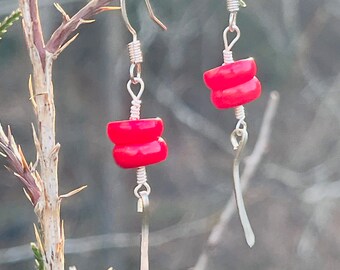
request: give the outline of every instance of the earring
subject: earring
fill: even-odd
[[[256,64],[253,58],[250,58],[237,61],[233,60],[232,48],[239,39],[241,34],[236,22],[237,15],[240,5],[240,0],[227,0],[227,8],[230,13],[229,20],[229,24],[223,32],[223,37],[225,48],[223,52],[224,63],[222,66],[206,71],[203,76],[204,81],[206,85],[211,91],[211,100],[215,107],[219,109],[225,109],[234,108],[236,118],[238,121],[234,130],[231,134],[231,142],[235,151],[235,156],[233,164],[233,169],[234,191],[240,219],[244,232],[247,244],[251,247],[255,244],[255,237],[247,215],[242,195],[239,167],[241,154],[244,149],[248,138],[247,125],[245,121],[245,110],[243,105],[257,99],[261,93],[261,83],[255,76],[257,71]],[[228,40],[228,32],[232,33],[234,32],[237,34],[229,44]]]
[[[125,169],[133,168],[137,168],[137,185],[134,190],[134,195],[138,198],[137,208],[137,212],[142,213],[141,246],[141,263],[140,270],[149,270],[149,258],[148,254],[149,238],[149,196],[151,192],[151,188],[147,180],[146,166],[164,161],[167,158],[168,150],[167,144],[161,136],[164,128],[163,121],[159,118],[140,119],[141,99],[145,86],[141,75],[143,58],[140,39],[138,40],[137,32],[130,24],[127,13],[125,0],[120,0],[122,16],[127,27],[133,37],[133,41],[128,44],[128,49],[131,63],[130,70],[130,78],[127,84],[127,89],[132,98],[129,120],[116,121],[108,123],[107,128],[107,133],[109,138],[115,145],[113,151],[113,157],[117,165]],[[151,19],[155,21],[160,27],[166,30],[166,27],[154,14],[151,6],[149,0],[145,0]],[[134,86],[139,88],[137,94],[131,89]]]

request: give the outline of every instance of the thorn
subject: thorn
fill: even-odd
[[[7,136],[9,141],[8,142],[9,145],[12,145],[13,143],[13,136],[12,135],[10,126],[8,124],[8,135]]]
[[[51,151],[50,156],[50,157],[54,157],[57,156],[61,146],[60,145],[58,142],[53,148]]]
[[[103,7],[99,8],[99,12],[112,11],[119,10],[122,8],[119,6],[106,6],[108,7]]]
[[[30,171],[29,166],[30,165],[28,165],[22,150],[20,145],[19,144],[18,149],[21,159],[22,165],[24,170]]]
[[[64,241],[64,234],[65,236],[64,231],[64,220],[62,220],[61,223],[61,233],[60,231],[61,235],[60,235],[62,240]]]
[[[25,188],[23,188],[24,193],[27,198],[31,203],[33,205],[34,205],[31,198],[29,194]]]
[[[36,182],[36,186],[37,185],[39,190],[41,191],[43,188],[42,189],[43,185],[43,182],[38,172],[36,171],[32,174],[34,174]]]
[[[81,19],[79,20],[80,24],[88,24],[96,22],[95,21],[94,19],[90,20],[87,20]]]
[[[76,35],[72,37],[72,38],[62,45],[62,47],[57,50],[54,55],[54,59],[56,59],[70,44],[78,37],[79,33],[76,34]]]
[[[31,123],[33,136],[34,142],[37,150],[38,160],[39,158],[39,152],[40,154],[42,150],[41,149],[41,145],[36,132],[35,128],[33,123]]]
[[[8,143],[8,139],[0,123],[0,138],[2,139],[3,143]]]
[[[69,16],[61,6],[59,3],[54,3],[55,8],[61,13],[63,17],[63,21],[66,22],[67,22],[71,19],[70,18]]]
[[[26,179],[17,173],[15,172],[12,173],[22,181],[24,185],[27,185],[27,183]]]
[[[82,191],[86,188],[87,188],[87,185],[83,186],[68,193],[63,195],[59,196],[59,200],[60,199],[68,198]]]
[[[36,225],[34,224],[33,223],[34,229],[34,231],[38,246],[38,247],[42,254],[43,254],[44,250],[40,235]]]
[[[39,156],[37,152],[37,157],[35,163],[34,164],[30,163],[30,168],[31,172],[35,172],[39,163]]]
[[[29,92],[30,96],[29,100],[30,100],[33,106],[35,113],[37,109],[37,104],[34,97],[35,97],[34,94],[32,79],[32,75],[30,73],[28,84]]]
[[[9,167],[5,165],[4,166],[9,172],[14,174],[14,171]]]

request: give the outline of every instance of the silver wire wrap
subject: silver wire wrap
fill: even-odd
[[[137,40],[133,41],[128,44],[128,48],[130,60],[132,64],[142,63],[143,61],[143,56],[141,47],[141,43],[140,40]]]
[[[136,79],[141,77],[142,68],[141,64],[143,61],[143,55],[141,47],[141,41],[137,39],[137,35],[136,37],[133,41],[128,44],[128,48],[129,56],[131,64],[130,69],[130,79],[134,85],[138,83]]]
[[[135,197],[136,196],[139,200],[141,197],[141,192],[144,191],[148,194],[146,195],[150,195],[151,191],[151,188],[147,181],[147,177],[146,168],[144,165],[143,167],[139,167],[137,170],[137,185],[134,190]],[[141,212],[139,211],[140,207],[138,207],[138,212]]]
[[[239,10],[240,4],[239,0],[227,0],[227,8],[230,13],[234,12],[238,12]]]
[[[235,114],[236,119],[240,120],[244,120],[245,118],[245,110],[244,106],[240,105],[242,106],[236,106],[238,107],[234,108]]]
[[[224,50],[223,51],[223,56],[224,64],[231,63],[234,61],[233,58],[233,53],[232,51]]]

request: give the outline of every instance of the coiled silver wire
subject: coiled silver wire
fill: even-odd
[[[228,11],[232,13],[234,12],[238,12],[239,10],[240,4],[239,0],[227,0],[227,7]]]
[[[233,57],[233,53],[232,51],[224,50],[223,49],[223,54],[224,64],[226,64],[234,62]]]
[[[237,120],[244,120],[246,116],[245,111],[245,110],[244,106],[240,105],[240,106],[235,107],[234,112],[235,110],[235,116]]]
[[[142,63],[143,61],[143,56],[141,47],[141,43],[140,40],[136,40],[131,42],[128,44],[128,49],[130,60],[131,63],[135,64]]]
[[[146,168],[144,165],[143,167],[139,167],[137,170],[137,185],[134,190],[134,193],[137,198],[141,198],[141,197],[140,193],[144,186],[145,191],[148,196],[151,192],[151,188],[147,181],[147,177]]]

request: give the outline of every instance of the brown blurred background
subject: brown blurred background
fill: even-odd
[[[255,144],[269,95],[272,90],[280,91],[281,99],[268,150],[245,194],[245,200],[257,241],[253,249],[249,249],[246,245],[237,215],[233,217],[223,237],[222,244],[212,252],[209,269],[218,270],[293,270],[340,269],[340,210],[336,207],[340,196],[340,92],[340,2],[336,0],[280,0],[276,1],[250,0],[237,18],[243,36],[234,48],[235,60],[252,56],[257,60],[259,77],[263,85],[263,94],[261,99],[247,106],[250,139],[246,152],[250,154]],[[143,117],[161,116],[166,124],[165,134],[170,150],[168,161],[148,168],[149,181],[152,186],[151,230],[155,232],[151,249],[151,269],[168,270],[184,270],[194,266],[207,240],[209,231],[232,193],[231,167],[233,156],[228,136],[236,124],[232,111],[217,111],[209,101],[209,93],[202,81],[202,72],[222,64],[222,32],[227,23],[225,1],[175,0],[171,1],[152,1],[156,14],[165,22],[169,30],[163,33],[149,18],[143,1],[128,1],[128,12],[132,23],[137,29],[144,49],[143,77],[146,84],[142,110]],[[66,237],[74,239],[66,242],[66,266],[76,265],[79,270],[106,269],[111,265],[117,270],[137,269],[139,261],[138,237],[140,222],[133,193],[135,174],[133,170],[122,170],[113,163],[111,156],[112,145],[106,137],[106,124],[110,121],[128,118],[130,98],[125,87],[129,74],[129,62],[126,44],[132,40],[118,11],[99,15],[96,23],[81,27],[79,37],[60,57],[55,64],[54,81],[57,112],[57,138],[62,146],[60,154],[60,192],[65,193],[82,185],[89,185],[84,192],[64,201],[61,214],[65,221]],[[31,67],[23,39],[21,26],[18,22],[0,42],[0,121],[3,126],[10,124],[17,141],[23,148],[29,160],[36,160],[30,124],[34,119],[27,87],[27,82]],[[34,241],[33,225],[36,219],[31,206],[23,194],[20,182],[6,171],[4,158],[0,160],[0,270],[33,269],[33,260],[30,256],[29,242]],[[61,20],[60,14],[52,7],[53,1],[40,1],[45,37],[49,37]],[[4,16],[17,7],[14,0],[0,0],[0,15]],[[86,1],[60,1],[70,15],[75,13]]]

